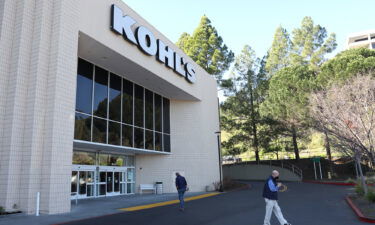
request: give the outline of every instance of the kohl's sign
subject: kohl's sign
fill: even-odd
[[[188,62],[176,52],[168,46],[160,39],[156,39],[153,33],[147,28],[143,26],[138,26],[133,33],[132,27],[137,23],[132,17],[123,14],[122,10],[120,8],[113,4],[111,8],[111,30],[114,32],[123,36],[123,38],[131,43],[136,45],[146,54],[152,56],[156,56],[156,59],[162,63],[167,67],[171,68],[179,75],[185,77],[187,81],[191,83],[195,83],[196,79],[195,70],[192,64]]]

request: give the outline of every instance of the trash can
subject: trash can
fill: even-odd
[[[163,183],[161,182],[156,182],[156,193],[159,194],[163,194]]]

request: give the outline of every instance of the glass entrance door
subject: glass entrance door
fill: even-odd
[[[118,195],[127,194],[133,194],[135,190],[134,189],[135,183],[134,168],[123,167],[97,166],[90,166],[74,165],[72,170],[71,177],[71,199],[78,199],[94,197],[114,196]]]
[[[71,197],[72,199],[81,198],[85,198],[94,197],[95,195],[95,167],[89,166],[77,166],[72,169],[71,183]]]
[[[102,195],[109,196],[119,195],[122,194],[126,194],[125,188],[126,184],[126,168],[124,167],[106,167],[102,166],[104,167],[100,167],[100,172],[99,170],[101,182],[99,184],[99,188],[101,192],[101,196]],[[104,188],[105,186],[105,193],[102,192]],[[101,181],[105,181],[105,183],[103,182]]]

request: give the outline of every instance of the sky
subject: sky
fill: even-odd
[[[244,45],[250,45],[255,51],[258,57],[264,56],[272,43],[274,32],[280,24],[290,32],[300,25],[301,21],[304,16],[311,16],[315,24],[319,24],[327,29],[328,33],[332,32],[336,33],[338,47],[330,57],[345,49],[346,38],[350,33],[368,30],[375,29],[375,24],[373,16],[375,8],[375,0],[256,0],[190,0],[186,1],[176,0],[122,0],[129,6],[144,18],[174,43],[183,32],[192,33],[199,23],[201,16],[206,15],[211,21],[226,45],[236,54],[240,53]]]

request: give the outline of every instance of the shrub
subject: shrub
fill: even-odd
[[[373,203],[375,202],[375,193],[374,189],[369,189],[367,194],[366,197],[367,200]]]
[[[215,191],[220,191],[221,193],[222,189],[222,183],[219,181],[215,182],[213,182],[213,185],[215,189]]]
[[[0,207],[0,214],[1,214],[5,213],[5,209],[1,206]]]
[[[373,177],[369,177],[371,178],[367,178],[366,181],[367,184],[375,184],[375,178]]]
[[[375,171],[370,171],[366,172],[366,177],[374,177],[375,175]]]
[[[355,191],[359,196],[363,196],[364,194],[364,190],[362,186],[363,185],[357,184],[355,187]]]
[[[351,178],[347,178],[349,179],[345,180],[345,183],[356,183],[356,180],[355,180]]]

